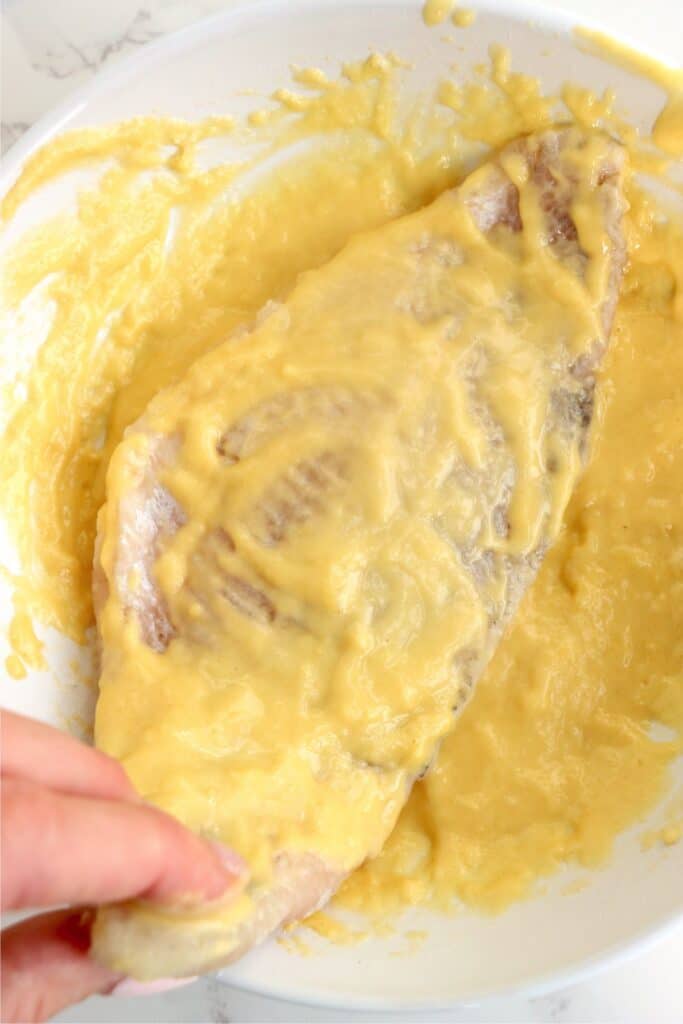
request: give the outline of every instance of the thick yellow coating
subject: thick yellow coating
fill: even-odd
[[[578,429],[554,418],[558,393],[570,395],[572,363],[589,356],[601,335],[610,253],[607,200],[597,183],[613,159],[607,138],[569,133],[555,174],[576,174],[572,208],[587,263],[585,274],[550,248],[542,195],[518,152],[511,155],[524,231],[481,231],[471,211],[500,188],[498,174],[486,165],[421,211],[354,238],[330,264],[300,277],[290,296],[250,334],[230,340],[194,364],[178,385],[159,394],[113,455],[108,472],[100,558],[109,593],[99,620],[103,652],[95,742],[122,761],[140,791],[194,827],[238,850],[260,880],[280,850],[306,850],[345,872],[378,851],[414,777],[430,763],[439,741],[452,727],[454,710],[497,639],[514,591],[515,557],[530,560],[554,541],[581,465]],[[181,510],[183,523],[149,568],[175,633],[164,650],[150,652],[143,624],[150,583],[130,579],[125,566],[141,562],[125,550],[131,524],[153,514],[159,502],[139,484],[139,466],[154,455],[156,437],[177,439],[159,480]]]
[[[430,133],[419,120],[391,129],[393,66],[381,61],[350,67],[345,80],[313,89],[291,123],[285,96],[271,121],[275,147],[319,134],[332,148],[300,153],[235,203],[222,201],[227,188],[241,177],[237,165],[198,174],[191,159],[203,130],[155,121],[77,137],[40,155],[2,210],[7,217],[43,181],[95,157],[115,157],[96,190],[83,194],[76,219],[48,225],[21,242],[2,282],[6,300],[17,308],[42,281],[55,305],[55,320],[27,381],[28,400],[18,406],[4,435],[0,467],[3,507],[14,528],[28,577],[27,600],[38,617],[82,641],[93,621],[90,588],[95,518],[104,496],[104,476],[116,443],[158,390],[177,381],[195,360],[253,317],[268,299],[287,295],[299,272],[325,263],[355,234],[417,208],[460,178],[471,140],[501,145],[511,135],[548,126],[553,104],[530,78],[511,74],[501,51],[495,55],[491,85],[441,89],[444,106],[431,112]],[[681,394],[683,339],[681,231],[672,220],[663,226],[631,190],[630,268],[604,377],[591,466],[570,506],[563,536],[429,779],[418,785],[384,854],[351,880],[341,898],[357,906],[396,909],[407,902],[464,900],[476,906],[499,907],[527,892],[535,880],[570,858],[593,864],[606,855],[617,832],[638,818],[660,794],[683,727],[681,628]],[[571,115],[584,124],[594,115],[598,102],[577,90],[571,96]],[[27,664],[41,655],[21,641],[24,618],[14,626],[17,652]],[[668,103],[664,138],[678,139],[681,119]],[[667,723],[673,740],[660,744],[648,736],[651,722]],[[229,128],[215,123],[204,126],[207,138]],[[431,152],[424,138],[439,139],[440,151]],[[10,669],[19,676],[21,664],[16,653]],[[165,246],[174,217],[174,246]],[[183,805],[183,792],[167,797]]]
[[[494,911],[529,893],[539,878],[574,860],[589,868],[605,861],[616,835],[648,810],[665,789],[669,764],[680,753],[683,724],[683,413],[683,318],[679,299],[683,285],[683,231],[652,221],[652,207],[633,196],[632,225],[637,242],[617,316],[614,341],[604,370],[592,460],[570,504],[561,540],[550,554],[455,732],[446,740],[434,770],[417,788],[381,856],[350,878],[338,899],[344,905],[386,912],[414,902],[446,906],[457,900]],[[650,729],[655,722],[668,728],[656,736]]]

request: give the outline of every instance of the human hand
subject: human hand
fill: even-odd
[[[22,921],[2,932],[2,1008],[4,1021],[41,1021],[94,993],[110,993],[130,984],[125,979],[89,958],[90,934],[95,905],[134,898],[170,903],[190,896],[197,901],[210,901],[223,895],[242,874],[239,858],[196,836],[168,815],[142,802],[118,762],[50,727],[9,712],[1,712],[2,819],[2,910],[36,909],[66,904],[70,906]]]

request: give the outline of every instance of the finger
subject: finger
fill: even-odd
[[[45,784],[54,789],[108,799],[136,799],[136,793],[122,766],[112,758],[43,723],[3,710],[1,717],[2,742],[0,756],[3,774]]]
[[[24,921],[2,932],[2,972],[1,976],[2,1020],[6,1022],[25,1022],[44,1021],[65,1007],[78,1002],[92,994],[109,992],[122,978],[88,957],[92,912],[67,910],[47,914]]]
[[[148,805],[100,800],[56,793],[42,786],[8,778],[3,787],[2,816],[2,901],[6,909],[49,906],[61,903],[91,903],[114,902],[135,897],[166,902],[203,902],[221,897],[243,872],[241,859],[196,836],[171,817]]]

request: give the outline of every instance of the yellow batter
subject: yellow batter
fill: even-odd
[[[524,231],[482,231],[471,211],[499,188],[502,173],[487,166],[422,210],[358,237],[324,268],[302,276],[285,302],[244,338],[231,339],[195,363],[178,385],[159,394],[119,446],[110,461],[98,559],[106,576],[108,597],[99,613],[102,665],[95,735],[98,746],[121,760],[140,793],[243,855],[256,882],[268,878],[277,851],[305,850],[346,871],[380,850],[413,778],[428,765],[471,681],[481,672],[522,575],[508,560],[530,559],[555,540],[581,465],[577,419],[553,420],[558,389],[575,402],[585,393],[568,368],[588,356],[603,333],[602,316],[613,268],[609,229],[620,231],[622,202],[613,198],[617,185],[595,186],[602,174],[617,176],[616,151],[604,136],[571,132],[505,154],[500,159],[518,183]],[[577,177],[571,207],[587,262],[585,275],[576,273],[576,248],[548,247],[544,199],[528,168],[553,144],[563,147],[553,169]],[[143,561],[151,540],[135,543],[130,530],[159,514],[160,498],[141,478],[161,458],[157,486],[182,509],[183,526],[159,544],[154,564]],[[151,609],[157,587],[168,625]]]
[[[0,494],[27,571],[21,597],[39,618],[82,642],[92,622],[90,587],[95,521],[111,451],[154,394],[273,298],[286,294],[300,271],[322,264],[353,234],[422,205],[460,177],[472,141],[502,144],[506,138],[550,124],[552,104],[527,77],[511,75],[502,50],[493,59],[490,87],[441,88],[442,106],[398,125],[393,119],[395,63],[377,58],[350,68],[341,82],[319,85],[310,73],[304,102],[282,93],[277,114],[253,119],[269,153],[318,132],[330,148],[296,155],[273,177],[266,175],[247,196],[224,202],[225,191],[249,171],[236,165],[200,172],[192,161],[204,138],[243,130],[214,120],[198,127],[151,120],[59,140],[33,160],[2,210],[10,218],[38,185],[95,158],[114,158],[94,190],[81,194],[77,219],[61,219],[27,236],[18,246],[3,283],[3,300],[25,314],[39,285],[54,302],[54,323],[25,383],[29,394],[8,422],[0,458]],[[595,864],[608,853],[616,833],[643,813],[660,795],[683,728],[683,540],[679,501],[682,490],[683,246],[680,225],[661,222],[633,187],[629,233],[631,262],[605,375],[591,467],[571,504],[563,536],[431,776],[418,786],[383,854],[350,880],[340,898],[348,904],[385,909],[423,900],[445,904],[457,897],[479,907],[501,907],[569,858]],[[14,623],[13,676],[41,656],[21,618]],[[572,93],[567,104],[579,122],[595,110],[584,94]],[[674,732],[666,743],[649,738],[651,722],[666,723]],[[666,140],[678,139],[675,112],[667,115]]]
[[[380,857],[353,876],[339,896],[344,904],[384,911],[409,903],[449,904],[454,895],[470,905],[496,910],[526,894],[536,880],[570,860],[590,867],[606,859],[615,835],[648,809],[661,792],[669,763],[680,752],[683,721],[683,525],[680,496],[683,488],[683,233],[652,224],[652,210],[639,204],[633,214],[640,249],[628,275],[617,318],[615,340],[605,368],[600,414],[592,461],[571,502],[563,536],[549,556],[457,729],[445,742],[434,771],[419,785]],[[649,726],[656,721],[673,730],[664,740],[651,738]]]

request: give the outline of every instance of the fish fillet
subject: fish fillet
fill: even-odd
[[[603,135],[563,127],[516,141],[427,208],[352,241],[329,265],[302,276],[285,302],[270,304],[254,326],[201,359],[178,385],[160,394],[127,433],[112,460],[98,534],[94,587],[102,663],[95,741],[123,762],[143,793],[205,835],[237,847],[252,871],[242,893],[224,905],[193,911],[131,903],[103,908],[94,929],[94,956],[137,978],[189,975],[227,965],[283,926],[325,904],[348,873],[382,847],[417,777],[427,769],[560,529],[563,513],[586,457],[597,370],[608,342],[625,259],[622,149]]]

